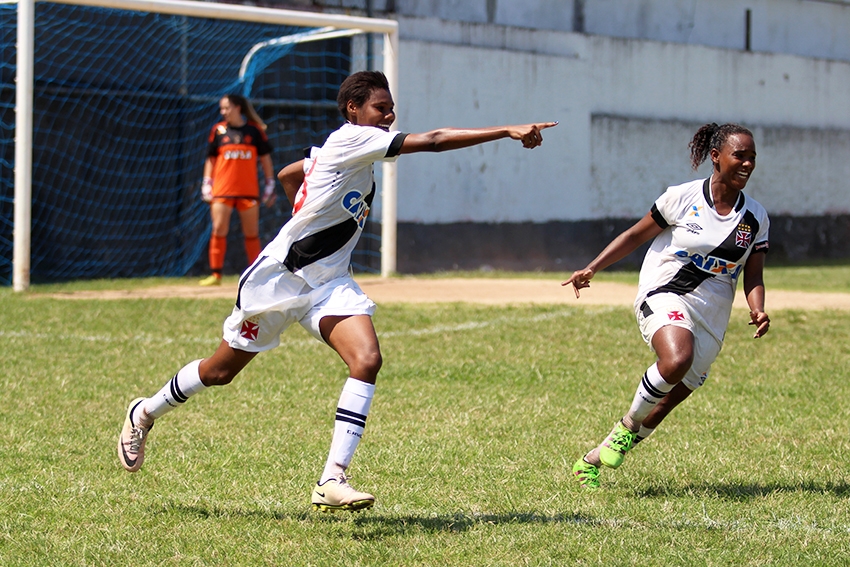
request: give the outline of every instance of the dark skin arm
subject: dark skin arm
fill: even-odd
[[[580,289],[590,287],[590,281],[595,274],[605,268],[626,257],[640,246],[660,234],[663,230],[652,217],[651,213],[647,213],[641,220],[615,238],[600,254],[583,269],[575,271],[569,279],[561,283],[562,287],[572,283],[577,298],[580,297]]]
[[[279,172],[277,176],[284,190],[285,194],[291,205],[294,206],[297,193],[304,181],[303,160],[299,160],[286,166]]]
[[[504,138],[520,140],[525,148],[535,148],[542,144],[542,130],[556,126],[559,122],[543,122],[523,125],[490,127],[470,129],[448,128],[441,128],[424,133],[408,134],[401,147],[400,154],[405,154],[421,152],[440,152],[464,148]]]
[[[750,311],[751,322],[749,324],[757,327],[753,338],[759,338],[765,335],[769,329],[770,319],[764,311],[765,291],[763,277],[763,272],[766,254],[757,252],[750,255],[744,267],[744,292]]]
[[[524,147],[531,149],[541,145],[543,139],[541,130],[556,126],[559,122],[543,122],[513,126],[503,126],[471,129],[443,128],[424,133],[408,134],[405,138],[399,153],[406,154],[421,152],[440,152],[468,147],[504,138],[509,138],[521,141]],[[278,178],[290,203],[294,204],[296,194],[304,180],[303,159],[287,166],[278,173]]]

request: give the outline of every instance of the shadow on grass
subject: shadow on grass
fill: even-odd
[[[562,514],[548,515],[533,513],[514,512],[501,514],[465,514],[459,513],[448,515],[395,515],[378,513],[355,518],[356,523],[361,527],[368,529],[370,537],[382,537],[394,535],[402,535],[408,532],[425,533],[458,533],[467,531],[481,525],[504,525],[551,524],[584,525],[592,526],[610,523],[603,520],[583,514]]]
[[[830,494],[837,497],[845,497],[850,496],[850,484],[844,482],[828,483],[803,482],[798,484],[769,483],[763,484],[755,483],[751,484],[743,483],[702,483],[679,486],[655,485],[636,491],[637,496],[646,498],[661,497],[677,497],[712,496],[735,501],[746,501],[774,494],[806,493],[815,494]]]
[[[529,524],[607,525],[611,522],[583,514],[560,514],[548,515],[531,512],[518,512],[499,514],[466,514],[402,515],[383,513],[378,509],[355,513],[346,512],[330,513],[303,511],[282,511],[253,509],[248,506],[227,507],[198,504],[191,505],[172,503],[153,510],[153,514],[180,514],[203,518],[217,519],[249,518],[271,520],[301,522],[307,521],[318,522],[350,522],[369,531],[368,535],[362,533],[360,537],[382,537],[392,535],[399,535],[411,532],[440,533],[464,532],[480,525]]]

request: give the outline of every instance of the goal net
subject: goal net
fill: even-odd
[[[26,283],[75,279],[186,275],[205,271],[210,222],[208,206],[200,198],[200,186],[209,130],[219,119],[218,102],[225,93],[245,94],[267,125],[275,170],[302,157],[304,147],[320,144],[341,122],[335,99],[339,83],[354,70],[381,67],[382,33],[368,33],[362,18],[328,17],[326,26],[320,13],[310,15],[312,26],[300,21],[305,13],[212,3],[117,0],[108,3],[122,7],[105,7],[106,0],[33,2],[31,181],[31,229]],[[16,43],[21,43],[16,2],[0,3],[0,284],[9,285],[13,278],[15,204],[21,177],[13,174],[16,141],[22,143],[20,98],[16,125]],[[357,271],[380,270],[380,228],[373,223],[352,260]],[[279,187],[276,206],[261,209],[261,241],[266,244],[289,217],[290,208]],[[237,214],[233,216],[225,272],[238,273],[246,264]],[[135,10],[135,5],[151,7],[156,11]]]

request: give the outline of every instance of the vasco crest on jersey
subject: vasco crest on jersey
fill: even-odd
[[[736,246],[747,249],[749,247],[752,241],[752,227],[745,223],[740,223],[736,230],[735,240]]]
[[[357,223],[358,227],[362,229],[368,216],[370,208],[364,195],[360,191],[352,190],[345,194],[340,204],[350,213]]]

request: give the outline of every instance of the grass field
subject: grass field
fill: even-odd
[[[601,491],[582,492],[569,473],[572,462],[602,438],[629,404],[640,374],[653,361],[627,308],[545,306],[497,308],[466,305],[383,305],[375,316],[385,360],[367,430],[351,469],[353,484],[378,496],[375,509],[359,514],[318,514],[309,509],[309,492],[326,458],[335,406],[346,372],[334,353],[296,327],[285,335],[285,346],[259,356],[230,387],[210,389],[159,421],[150,438],[144,470],[134,475],[122,471],[115,455],[115,444],[129,399],[154,393],[182,364],[213,352],[231,300],[59,300],[0,291],[0,336],[4,366],[0,412],[0,565],[295,565],[299,566],[730,565],[846,565],[850,556],[850,410],[850,311],[771,311],[772,330],[755,342],[744,311],[734,312],[726,344],[706,386],[685,403],[616,471],[603,471]],[[766,276],[806,290],[848,291],[846,267],[796,275],[770,273]]]

